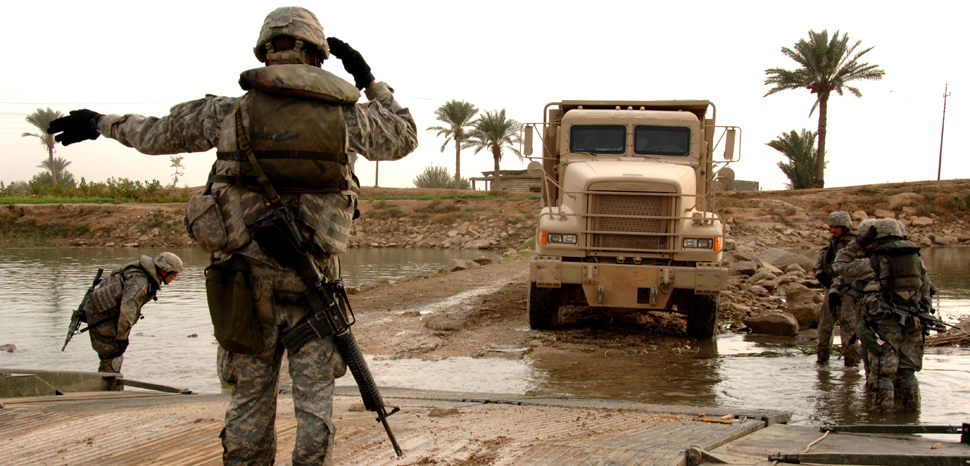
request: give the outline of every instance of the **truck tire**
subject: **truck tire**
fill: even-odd
[[[535,283],[530,283],[528,298],[528,305],[530,328],[537,330],[549,330],[559,325],[559,310],[557,290],[552,288],[538,288]]]
[[[693,294],[688,299],[689,302],[686,314],[687,322],[687,336],[691,338],[704,339],[709,339],[714,337],[717,332],[717,323],[719,303],[719,295],[703,295]]]

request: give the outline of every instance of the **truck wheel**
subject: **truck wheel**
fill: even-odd
[[[687,336],[691,338],[704,339],[709,339],[714,337],[717,332],[717,322],[719,303],[719,295],[700,295],[694,294],[688,298],[689,303],[686,315],[687,321]]]
[[[537,330],[549,330],[559,325],[559,308],[556,289],[550,288],[538,288],[535,283],[530,283],[528,300],[529,320],[531,328]]]

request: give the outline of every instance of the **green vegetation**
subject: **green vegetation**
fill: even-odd
[[[134,181],[124,178],[110,178],[104,182],[88,183],[82,178],[80,183],[75,183],[72,178],[56,185],[42,182],[16,182],[6,185],[0,182],[0,204],[27,203],[31,204],[52,203],[130,202],[149,203],[188,202],[188,190],[173,196],[156,179],[149,182]]]
[[[429,165],[412,181],[416,188],[441,188],[446,189],[454,187],[455,180],[451,175],[446,167],[433,165]],[[471,190],[471,182],[465,178],[461,178],[459,189],[467,190]]]
[[[427,204],[415,208],[414,211],[416,212],[434,214],[459,211],[460,209],[457,202],[453,199],[451,203],[443,203],[441,199],[433,199]]]
[[[786,189],[805,189],[814,187],[815,181],[815,170],[817,162],[816,132],[802,128],[800,135],[793,130],[780,136],[765,144],[781,153],[789,161],[776,163],[790,181],[786,185]]]
[[[56,142],[53,135],[47,133],[47,129],[52,121],[63,116],[62,112],[53,110],[49,108],[43,109],[39,108],[34,112],[25,117],[26,121],[38,129],[37,133],[23,132],[22,137],[37,137],[48,153],[48,168],[52,183],[56,185],[60,180],[59,174],[56,170],[56,165],[54,156],[55,146]]]
[[[501,191],[499,172],[499,164],[503,155],[503,150],[507,149],[515,154],[521,161],[522,155],[516,147],[520,142],[519,130],[521,125],[516,120],[506,117],[506,109],[493,112],[487,111],[472,124],[474,128],[470,134],[467,141],[461,147],[474,148],[474,153],[478,154],[481,150],[486,149],[492,154],[494,166],[494,180],[491,185],[491,191]]]
[[[48,222],[39,225],[34,218],[24,220],[5,214],[0,214],[0,248],[23,248],[52,247],[59,246],[63,239],[76,237],[85,233],[89,230],[89,226],[86,224],[75,227],[62,223]]]
[[[819,111],[817,137],[818,141],[814,186],[820,188],[824,187],[825,150],[828,100],[832,92],[842,95],[846,90],[858,97],[862,96],[859,89],[849,84],[854,81],[867,80],[881,80],[885,72],[876,65],[858,61],[861,57],[870,51],[873,47],[856,52],[861,40],[850,46],[847,32],[840,36],[837,30],[830,39],[826,30],[819,32],[809,30],[809,40],[801,39],[795,44],[794,50],[787,47],[782,47],[781,52],[799,65],[797,69],[770,68],[765,71],[767,77],[764,84],[773,86],[764,96],[768,96],[785,90],[806,89],[818,96],[810,111],[810,117],[817,106]]]
[[[367,213],[367,217],[375,219],[400,218],[406,216],[406,214],[398,205],[383,200],[375,202],[371,207],[371,210]]]
[[[437,120],[444,123],[448,126],[436,126],[428,127],[427,130],[438,130],[437,136],[445,136],[445,140],[441,148],[442,153],[453,138],[455,144],[456,158],[456,170],[453,189],[471,189],[465,186],[466,180],[461,178],[460,169],[460,153],[464,145],[467,132],[473,127],[472,119],[479,111],[473,104],[454,99],[441,105],[435,112]]]

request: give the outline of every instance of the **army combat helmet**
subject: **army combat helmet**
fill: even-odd
[[[307,63],[305,44],[311,44],[319,51],[322,59],[329,59],[329,47],[322,26],[317,18],[312,12],[300,7],[280,7],[269,14],[264,20],[254,52],[258,60],[264,63],[271,62],[280,64],[285,63]],[[274,50],[272,40],[280,36],[287,36],[292,37],[297,41],[293,50],[278,51]]]
[[[834,211],[829,214],[827,220],[827,224],[831,227],[841,227],[845,228],[850,232],[852,228],[851,222],[851,218],[849,213],[844,211]]]
[[[886,218],[877,220],[874,224],[876,232],[874,239],[877,240],[882,240],[896,238],[903,239],[908,236],[908,232],[903,224],[894,219]]]
[[[861,221],[858,226],[856,232],[857,235],[860,236],[868,230],[877,220],[873,218],[868,218]]]
[[[180,273],[183,268],[183,262],[178,256],[170,252],[161,252],[153,259],[156,267],[168,273]]]

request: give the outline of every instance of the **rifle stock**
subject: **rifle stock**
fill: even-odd
[[[86,321],[84,309],[90,294],[101,281],[101,277],[104,270],[103,268],[99,268],[95,278],[91,286],[85,294],[78,308],[73,312],[66,339],[61,351],[65,351],[66,347],[74,336],[79,333],[79,328],[81,323]]]

